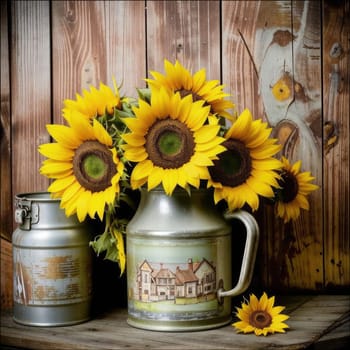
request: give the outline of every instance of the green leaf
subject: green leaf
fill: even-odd
[[[137,91],[139,98],[147,102],[150,102],[151,98],[151,90],[148,88],[138,88]]]

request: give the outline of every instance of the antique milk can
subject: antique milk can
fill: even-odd
[[[20,194],[15,197],[15,220],[19,226],[14,232],[12,240],[13,246],[14,321],[22,324],[36,326],[63,326],[79,323],[89,319],[92,293],[92,255],[89,245],[91,237],[89,229],[86,224],[79,222],[76,216],[66,217],[65,212],[60,207],[60,199],[50,199],[50,193],[32,193]]]
[[[201,330],[219,327],[231,322],[231,297],[240,294],[246,290],[251,280],[258,243],[259,229],[254,217],[244,211],[239,211],[224,217],[214,205],[212,192],[204,190],[191,190],[191,197],[184,189],[176,189],[170,197],[163,190],[158,188],[148,192],[142,189],[140,204],[126,231],[127,245],[128,324],[138,328],[161,331],[188,331]],[[229,219],[239,219],[244,225],[247,235],[238,283],[232,289],[231,239],[235,240],[235,234],[232,230]]]

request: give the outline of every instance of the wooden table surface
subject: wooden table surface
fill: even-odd
[[[349,342],[350,336],[348,332],[350,307],[350,297],[346,295],[315,295],[311,296],[286,296],[276,297],[277,304],[287,306],[283,313],[291,316],[287,322],[290,328],[286,333],[258,337],[252,334],[246,335],[237,333],[231,325],[211,330],[192,332],[159,332],[142,330],[131,327],[126,323],[127,315],[127,309],[115,309],[84,323],[66,327],[37,327],[20,325],[13,321],[11,312],[3,312],[1,316],[1,348],[11,347],[40,350],[89,349],[99,350],[106,349],[175,349],[183,350],[206,349],[214,350],[219,349],[305,349],[310,347],[314,349],[343,349],[344,344]],[[330,335],[338,328],[342,330],[339,335],[332,338]],[[326,339],[326,348],[322,344],[322,339]]]

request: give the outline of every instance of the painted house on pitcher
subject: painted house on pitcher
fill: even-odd
[[[147,302],[167,300],[175,300],[178,298],[197,298],[216,293],[216,274],[215,267],[209,261],[204,258],[199,263],[194,263],[190,257],[186,269],[176,266],[175,272],[161,263],[159,269],[155,269],[146,259],[138,266],[135,294],[136,299],[142,301]]]

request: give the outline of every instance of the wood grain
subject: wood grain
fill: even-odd
[[[109,1],[105,2],[93,1],[86,2],[66,1],[53,1],[52,5],[53,47],[53,95],[55,120],[61,121],[61,111],[64,99],[75,99],[75,93],[82,94],[83,89],[88,89],[92,86],[98,87],[101,82],[113,88],[113,76],[118,86],[122,86],[121,94],[136,97],[135,87],[144,87],[145,83],[141,80],[145,77],[146,71],[144,15],[144,3],[140,1]]]
[[[318,20],[321,16],[320,7],[316,2],[298,2],[295,7],[291,6],[289,33],[290,41],[284,43],[281,37],[277,38],[278,32],[274,31],[274,41],[267,51],[260,69],[265,71],[265,81],[261,80],[261,87],[266,111],[268,118],[279,132],[292,125],[293,132],[284,145],[282,154],[293,163],[299,160],[303,161],[301,171],[310,171],[316,179],[315,184],[322,185],[322,146],[310,126],[311,122],[320,129],[322,101],[321,97],[320,42],[320,24]],[[270,217],[272,229],[269,233],[269,248],[268,252],[271,275],[269,276],[271,285],[278,285],[278,281],[283,281],[284,288],[318,289],[323,287],[323,247],[322,243],[323,233],[323,224],[318,215],[322,210],[322,190],[313,193],[309,196],[310,210],[302,212],[300,218],[291,224],[283,225],[272,216]],[[271,87],[287,72],[292,79],[293,88],[290,97],[283,101],[278,101],[271,93]],[[270,74],[274,77],[272,81],[267,77],[268,67],[275,55],[281,59],[277,69],[273,68]],[[279,133],[274,134],[279,137]]]
[[[112,76],[122,85],[122,93],[136,96],[134,88],[146,86],[143,80],[151,69],[163,72],[165,57],[173,62],[177,59],[193,72],[203,67],[207,70],[207,79],[220,79],[235,104],[237,113],[248,107],[256,118],[263,118],[274,130],[274,134],[284,146],[283,153],[293,161],[301,158],[303,171],[310,170],[320,188],[309,197],[311,210],[304,212],[294,224],[284,225],[275,216],[271,207],[256,213],[262,231],[255,275],[258,289],[316,291],[346,290],[350,287],[349,206],[349,23],[345,20],[349,14],[349,1],[246,1],[29,1],[1,2],[1,236],[9,240],[13,229],[13,196],[18,193],[46,190],[49,181],[38,173],[42,158],[37,151],[38,145],[50,141],[45,125],[52,122],[60,124],[63,100],[73,98],[91,85],[98,85],[100,81],[112,87]],[[278,101],[271,92],[273,85],[282,77],[290,79],[292,91],[286,100]]]
[[[335,4],[330,1],[326,1],[324,11],[323,42],[323,81],[324,95],[323,108],[324,112],[323,131],[324,156],[323,160],[324,182],[324,209],[323,213],[324,229],[324,253],[325,285],[330,288],[350,284],[350,246],[349,223],[350,212],[349,187],[349,146],[350,124],[349,110],[350,92],[350,25],[348,20],[350,9],[350,1],[341,1]]]
[[[11,239],[13,229],[12,226],[12,194],[11,171],[11,133],[10,94],[9,63],[8,18],[8,2],[1,2],[1,57],[0,75],[1,77],[1,108],[0,131],[0,185],[1,190],[0,195],[0,237],[10,241]]]
[[[264,111],[259,94],[259,90],[258,85],[259,75],[253,55],[254,53],[255,39],[254,34],[256,31],[257,21],[260,15],[260,1],[246,1],[242,2],[236,1],[222,1],[222,25],[223,29],[222,36],[222,59],[223,81],[227,90],[231,95],[232,100],[235,104],[235,110],[238,115],[247,107],[255,118],[264,118]]]
[[[13,286],[12,288],[13,281],[13,277],[12,273],[13,269],[12,264],[12,246],[10,242],[2,238],[0,239],[1,249],[1,256],[0,254],[1,263],[1,310],[11,309],[13,305]]]
[[[147,62],[148,70],[156,70],[164,73],[164,58],[175,63],[176,58],[193,73],[202,68],[206,68],[207,75],[207,79],[220,79],[220,14],[219,1],[147,1]]]
[[[265,337],[258,337],[254,335],[239,334],[229,325],[217,329],[195,332],[155,332],[132,328],[126,323],[127,313],[125,309],[117,309],[100,315],[92,320],[82,324],[69,327],[32,327],[24,326],[14,323],[10,313],[2,314],[1,325],[1,344],[26,348],[45,349],[121,349],[129,348],[136,349],[211,349],[269,349],[276,348],[288,350],[304,349],[313,344],[349,312],[349,296],[310,296],[277,298],[277,305],[283,305],[287,307],[283,313],[291,316],[286,322],[290,327],[285,334],[276,334]]]
[[[51,69],[50,60],[50,42],[49,3],[45,1],[17,1],[11,3],[11,21],[12,25],[11,38],[11,121],[12,143],[12,196],[19,193],[45,191],[48,185],[48,180],[39,174],[39,169],[42,159],[36,148],[42,143],[49,142],[49,137],[46,130],[45,125],[51,121],[51,86],[50,73]]]
[[[229,81],[234,83],[235,93],[239,96],[240,110],[248,107],[256,118],[264,118],[274,130],[273,134],[284,147],[282,154],[293,162],[301,158],[304,171],[309,170],[316,176],[318,185],[322,183],[322,146],[316,142],[316,138],[309,126],[311,118],[320,129],[321,117],[320,47],[319,38],[320,23],[316,20],[321,16],[320,8],[308,3],[283,1],[278,3],[272,1],[246,2],[245,5],[225,3],[223,24],[233,22],[227,28],[237,26],[230,38],[236,38],[236,46],[224,47],[228,51],[227,58],[232,51],[236,56],[230,59],[232,72]],[[323,227],[318,215],[322,209],[322,190],[315,195],[310,196],[311,209],[292,225],[285,225],[275,217],[274,212],[268,209],[263,217],[258,216],[262,232],[260,255],[259,258],[266,263],[262,276],[268,286],[288,288],[316,289],[322,285],[322,241]],[[272,93],[272,87],[287,74],[293,82],[295,88],[285,100],[279,102]],[[303,46],[307,42],[308,46]]]

